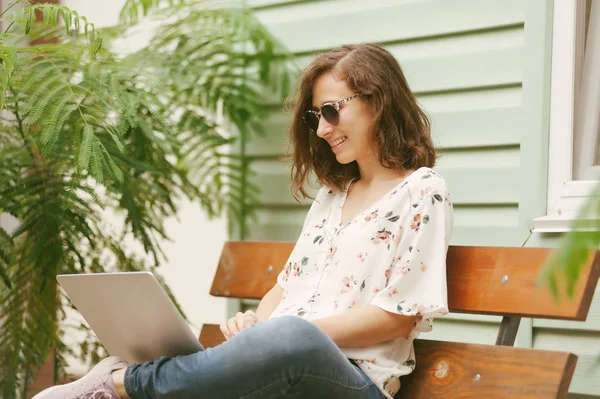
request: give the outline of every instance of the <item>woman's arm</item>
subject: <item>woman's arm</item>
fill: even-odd
[[[282,297],[283,289],[276,282],[273,287],[261,300],[259,304],[255,313],[257,317],[258,321],[262,321],[267,320],[272,313],[280,302]]]
[[[418,320],[418,316],[408,316],[390,313],[374,305],[367,305],[349,310],[341,314],[314,320],[311,322],[331,338],[339,348],[355,348],[374,345],[400,337],[407,337],[410,333]]]

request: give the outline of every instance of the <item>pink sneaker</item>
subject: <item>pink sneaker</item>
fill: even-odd
[[[78,380],[67,384],[55,386],[47,389],[34,396],[33,399],[122,399],[116,392],[110,376],[113,371],[128,367],[128,364],[117,357],[108,357],[100,362],[94,367],[84,376]]]

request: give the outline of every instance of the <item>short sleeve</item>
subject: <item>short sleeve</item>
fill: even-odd
[[[391,264],[386,271],[388,278],[386,287],[378,292],[371,303],[389,312],[412,316],[422,316],[422,321],[417,324],[416,331],[423,332],[432,330],[432,318],[448,314],[446,268],[446,257],[453,221],[453,210],[447,190],[443,188],[437,188],[427,193],[418,203],[411,202],[409,214],[402,226],[402,235]]]
[[[310,220],[312,220],[314,214],[320,206],[322,200],[331,190],[323,185],[318,191],[304,220],[302,229],[300,233],[300,238],[305,231]],[[282,270],[279,274],[277,278],[277,284],[285,290],[287,281],[293,267],[293,260],[296,256],[296,252],[297,246],[295,246],[291,253]]]

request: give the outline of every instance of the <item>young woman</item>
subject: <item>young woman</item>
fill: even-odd
[[[432,330],[432,318],[447,314],[446,256],[453,220],[452,206],[444,179],[432,170],[436,157],[431,138],[428,118],[418,105],[395,58],[379,45],[342,46],[317,56],[303,72],[296,95],[290,137],[293,146],[292,177],[294,195],[307,195],[303,187],[310,173],[314,173],[322,187],[313,202],[296,245],[276,283],[260,302],[256,312],[240,313],[220,327],[227,341],[217,347],[186,356],[171,358],[162,357],[148,363],[129,365],[113,357],[105,359],[78,381],[49,389],[37,395],[34,399],[95,398],[247,398],[318,398],[371,399],[392,398],[399,390],[401,376],[409,374],[416,365],[413,342],[420,332]]]

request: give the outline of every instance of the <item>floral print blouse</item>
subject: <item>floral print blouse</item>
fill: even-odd
[[[312,320],[342,313],[349,309],[370,304],[392,313],[422,317],[409,336],[367,347],[341,349],[348,358],[354,360],[389,399],[400,389],[400,377],[412,372],[416,364],[413,342],[420,332],[432,331],[432,318],[447,314],[446,256],[453,223],[453,208],[444,178],[430,168],[422,167],[414,172],[392,190],[345,225],[341,225],[342,211],[349,185],[342,192],[324,187],[320,189],[308,213],[299,239],[277,281],[284,291],[280,303],[269,318],[292,315]]]

